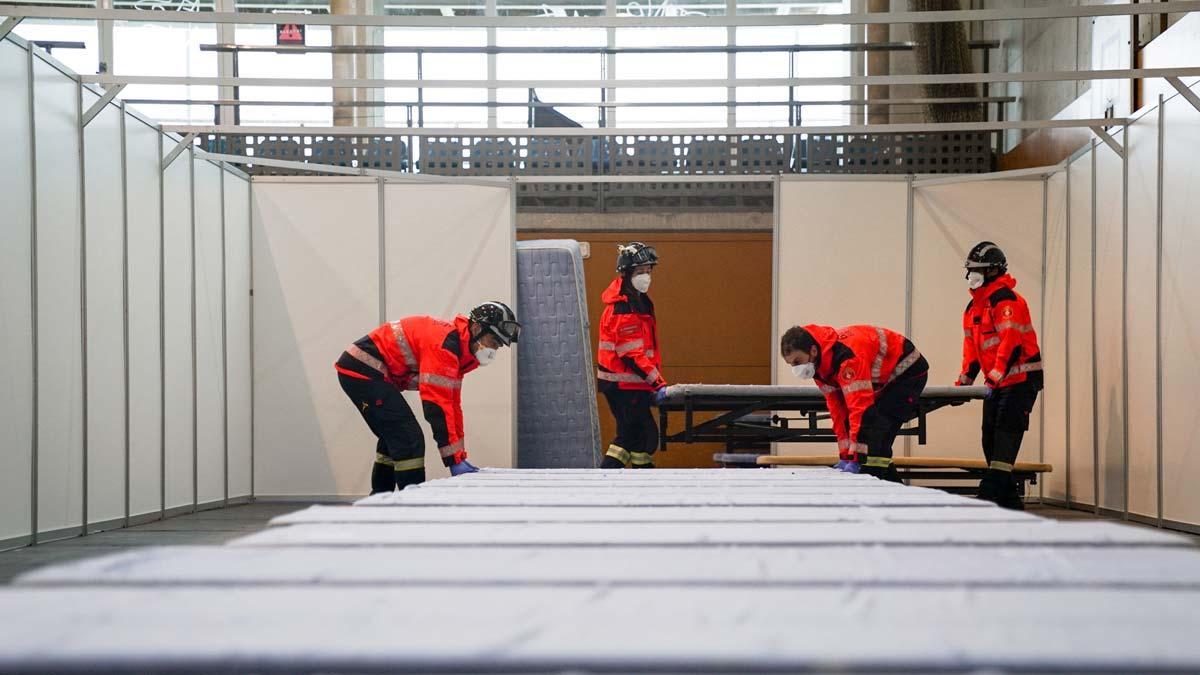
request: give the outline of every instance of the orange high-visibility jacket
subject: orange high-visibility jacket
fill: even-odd
[[[396,388],[419,391],[424,415],[429,423],[444,463],[449,466],[466,459],[461,393],[463,376],[480,366],[470,348],[469,318],[459,315],[451,322],[428,316],[413,316],[383,324],[367,336],[382,357],[382,361],[355,344],[347,349],[347,353],[381,375]],[[362,376],[339,368],[339,372],[352,376]]]
[[[862,416],[875,402],[876,393],[903,375],[918,376],[922,374],[908,371],[923,358],[912,342],[902,335],[884,328],[866,325],[859,325],[836,329],[827,326],[809,325],[804,327],[815,339],[821,349],[814,378],[825,397],[839,446],[839,454],[844,459],[851,458],[849,453],[867,453],[867,446],[859,442]]]
[[[658,343],[656,322],[653,305],[646,295],[637,303],[632,303],[622,290],[623,279],[619,275],[602,294],[605,306],[599,326],[598,365],[597,379],[601,382],[615,382],[619,388],[627,390],[654,391],[667,385],[660,372],[662,358]]]
[[[1040,351],[1028,306],[1024,298],[1014,291],[1016,280],[1006,273],[985,286],[971,291],[972,298],[963,315],[964,342],[963,347],[963,362],[958,383],[963,386],[973,383],[977,375],[983,371],[987,385],[994,388],[1009,387],[1026,381],[1031,374],[1042,371]]]

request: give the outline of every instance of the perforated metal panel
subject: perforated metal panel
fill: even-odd
[[[954,133],[950,134],[832,134],[810,135],[807,142],[806,167],[808,173],[881,173],[886,174],[979,173],[991,171],[992,157],[989,133]]]

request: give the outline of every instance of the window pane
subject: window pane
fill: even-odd
[[[81,42],[86,46],[82,49],[59,47],[50,47],[49,51],[53,57],[75,72],[85,74],[93,74],[97,72],[99,59],[97,30],[95,22],[85,21],[64,21],[28,18],[18,25],[13,32],[23,38],[30,41]]]
[[[145,75],[187,77],[217,77],[217,54],[213,52],[200,52],[199,45],[216,43],[216,30],[212,25],[196,24],[159,24],[140,22],[114,22],[114,73],[120,75]],[[127,86],[120,97],[129,99],[148,98],[181,100],[190,99],[211,100],[217,98],[217,88],[210,86],[164,85]],[[213,106],[197,105],[174,105],[170,106],[139,104],[149,116],[165,123],[188,124],[211,124],[214,120]]]
[[[254,53],[239,53],[238,71],[240,77],[325,78],[332,77],[332,57],[328,54]],[[245,106],[241,112],[241,123],[247,124],[276,126],[300,124],[328,126],[333,124],[333,109],[329,106]],[[303,102],[333,101],[331,87],[242,87],[239,93],[241,99],[257,101],[280,101]],[[269,25],[238,26],[236,30],[237,43],[243,45],[274,45],[276,41],[275,28]],[[308,26],[304,35],[308,46],[329,46],[331,42],[331,28],[323,26]]]

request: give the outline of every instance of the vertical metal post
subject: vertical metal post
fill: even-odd
[[[379,303],[378,312],[380,325],[387,320],[387,290],[386,267],[386,228],[385,205],[385,181],[383,177],[377,177],[377,207],[378,229],[378,251],[377,256],[379,289],[378,294]]]
[[[737,68],[736,53],[734,49],[737,44],[737,28],[731,26],[726,28],[726,36],[727,46],[731,48],[727,53],[727,69],[726,78],[731,81],[736,78]],[[737,125],[737,87],[731,86],[726,88],[726,100],[727,104],[726,117],[726,126],[734,129]],[[737,16],[737,0],[726,0],[726,15],[733,17]]]
[[[1048,339],[1046,317],[1048,270],[1047,258],[1049,249],[1048,243],[1049,195],[1049,176],[1044,176],[1042,180],[1042,240],[1041,263],[1041,304],[1039,322],[1039,328],[1042,332],[1044,339]],[[1046,398],[1044,393],[1040,398],[1041,409],[1039,416],[1039,462],[1045,462],[1045,430]],[[1044,481],[1038,481],[1039,502],[1044,496]]]
[[[913,298],[915,279],[914,257],[915,253],[915,195],[914,176],[910,173],[906,178],[906,241],[905,264],[905,298],[904,302],[905,310],[905,335],[911,338],[914,329],[913,322]],[[903,452],[905,457],[911,456],[912,450],[912,437],[905,435],[903,443]]]
[[[1065,315],[1064,326],[1064,395],[1066,402],[1064,429],[1066,443],[1065,462],[1065,482],[1064,499],[1066,508],[1071,509],[1071,463],[1072,445],[1071,422],[1072,397],[1071,392],[1071,315],[1070,310],[1071,298],[1072,254],[1072,217],[1071,168],[1072,162],[1068,161],[1065,168],[1065,226],[1066,230],[1065,243],[1065,296],[1064,311]]]
[[[250,498],[252,502],[255,496],[255,420],[256,416],[255,399],[255,359],[254,262],[253,211],[254,194],[252,177],[247,176],[248,212],[247,217],[249,292],[249,354],[250,386],[249,395],[250,413],[249,422],[250,444]]]
[[[197,349],[198,345],[197,332],[197,247],[194,145],[188,148],[190,239],[190,323],[191,331],[190,344],[191,348],[192,464],[192,486],[193,490],[192,513],[197,512],[198,500],[198,366]]]
[[[127,117],[126,104],[123,100],[120,104],[120,165],[122,217],[122,301],[123,305],[122,336],[123,342],[124,448],[124,528],[130,525],[131,496],[131,472],[130,468],[131,452],[130,336],[129,323],[129,226],[127,154]]]
[[[222,383],[221,388],[222,406],[223,454],[223,493],[222,506],[227,508],[229,500],[229,403],[228,380],[228,309],[227,298],[226,205],[225,188],[227,171],[223,165],[218,165],[220,180],[220,215],[221,231],[220,235],[221,257],[221,319]]]
[[[419,86],[417,90],[418,127],[424,127],[424,88]],[[423,79],[423,53],[419,48],[416,52],[417,80],[419,81]]]
[[[158,153],[157,158],[159,162],[158,178],[159,200],[159,288],[158,298],[160,378],[160,519],[165,518],[166,486],[166,366],[165,271],[165,240],[166,236],[165,215],[165,171],[161,166],[163,156],[164,134],[160,126],[158,130]]]
[[[486,44],[488,48],[486,59],[486,68],[489,81],[497,80],[498,66],[498,55],[494,49],[497,45],[497,27],[486,27]],[[497,99],[497,89],[490,86],[487,90],[487,100],[489,104],[487,110],[487,128],[497,128],[498,109],[496,105]],[[497,8],[497,0],[485,0],[485,16],[494,17],[498,15]]]
[[[772,309],[772,329],[768,354],[772,355],[771,362],[771,384],[777,384],[777,369],[775,365],[776,342],[779,338],[780,333],[779,328],[779,271],[780,243],[782,227],[781,222],[782,180],[780,175],[772,176],[773,194],[772,271],[771,301]]]
[[[609,51],[604,56],[605,61],[603,77],[607,80],[612,80],[616,78],[617,70],[617,60],[615,52]],[[607,126],[614,127],[618,125],[619,116],[616,108],[607,108],[601,126]],[[606,46],[610,51],[617,47],[616,27],[606,27]],[[605,16],[612,17],[617,16],[617,0],[605,0]],[[602,89],[602,101],[611,102],[617,100],[615,88]],[[607,148],[611,147],[611,137],[603,136],[602,141],[602,147]],[[599,184],[599,194],[603,197],[608,186]],[[599,160],[602,167],[608,155],[606,151]]]
[[[1160,93],[1158,100],[1156,197],[1156,249],[1155,334],[1156,340],[1155,353],[1156,409],[1156,490],[1157,524],[1160,529],[1164,527],[1164,489],[1163,478],[1164,474],[1163,457],[1164,446],[1163,433],[1163,348],[1162,344],[1163,262],[1164,208],[1165,150],[1165,114],[1164,97]]]
[[[1122,448],[1123,454],[1122,519],[1129,520],[1129,473],[1130,443],[1128,352],[1128,292],[1129,198],[1129,159],[1131,152],[1129,141],[1129,124],[1123,126],[1122,145],[1124,149],[1122,156],[1122,253],[1121,331],[1122,415]],[[1133,87],[1136,92],[1136,79]],[[1133,22],[1136,27],[1136,15]],[[1131,38],[1136,42],[1136,36]]]
[[[1094,138],[1091,142],[1091,253],[1091,324],[1092,398],[1094,515],[1099,516],[1101,508],[1100,485],[1100,450],[1098,372],[1098,352],[1097,289],[1098,230],[1097,215],[1097,177],[1098,167],[1097,154],[1098,146]]]
[[[35,83],[34,50],[32,43],[27,43],[27,81],[30,158],[30,233],[31,329],[32,401],[31,415],[32,419],[31,436],[31,524],[30,545],[38,544],[39,466],[40,417],[39,400],[40,393],[39,380],[39,351],[38,272],[38,212]]]
[[[78,167],[80,217],[79,224],[80,249],[79,256],[80,273],[79,286],[80,312],[80,343],[82,386],[81,410],[82,426],[81,469],[82,494],[81,507],[81,536],[88,535],[89,467],[89,379],[88,340],[87,245],[85,128],[83,122],[83,95],[84,89],[81,78],[76,77],[77,100],[76,117],[79,169]]]

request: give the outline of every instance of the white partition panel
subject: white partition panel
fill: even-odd
[[[1200,114],[1186,101],[1177,97],[1167,102],[1165,108],[1163,243],[1162,374],[1162,420],[1164,467],[1164,515],[1168,520],[1200,525],[1200,492],[1195,487],[1200,474],[1200,416],[1196,411],[1198,379],[1200,375],[1200,279],[1200,194],[1196,187],[1200,182]],[[1136,367],[1149,367],[1148,360],[1140,358]]]
[[[224,401],[222,323],[223,318],[222,295],[222,226],[221,168],[207,161],[199,160],[195,164],[196,257],[196,294],[197,320],[196,324],[197,388],[197,497],[200,504],[221,501],[225,496]]]
[[[169,509],[194,504],[193,466],[195,442],[193,422],[193,342],[192,309],[193,296],[192,239],[191,153],[186,152],[173,162],[164,174],[165,297],[166,399],[165,413],[166,433],[165,462],[165,507]]]
[[[0,186],[0,203],[4,204],[4,224],[0,229],[0,342],[0,429],[5,429],[0,449],[0,542],[30,534],[31,524],[32,399],[33,371],[30,355],[32,350],[31,211],[32,182],[28,82],[28,53],[11,42],[0,41],[0,99],[7,108],[0,118],[0,164],[8,168]]]
[[[905,326],[905,306],[907,231],[907,182],[882,179],[875,181],[781,180],[779,187],[779,224],[777,236],[778,276],[776,280],[777,329],[780,334],[793,325],[814,323],[838,327],[857,324],[882,325],[903,333]],[[790,370],[778,355],[777,346],[771,346],[777,384],[795,383]],[[832,446],[781,445],[778,450],[791,454],[827,454]]]
[[[1125,421],[1125,399],[1122,358],[1124,347],[1123,318],[1123,210],[1122,161],[1109,146],[1101,144],[1096,148],[1096,248],[1097,262],[1095,319],[1097,328],[1096,381],[1098,437],[1100,460],[1100,505],[1104,508],[1122,510],[1124,501]]]
[[[38,525],[40,533],[80,526],[82,517],[83,479],[83,388],[82,384],[80,263],[81,235],[80,163],[78,127],[78,85],[54,67],[35,57],[34,70],[35,89],[37,176],[38,332],[39,336]]]
[[[1047,185],[1046,260],[1045,303],[1040,334],[1044,362],[1055,365],[1044,372],[1045,386],[1043,393],[1043,459],[1054,466],[1054,471],[1043,477],[1042,490],[1045,498],[1061,501],[1065,500],[1066,486],[1065,466],[1068,449],[1067,430],[1068,425],[1067,374],[1067,196],[1066,191],[1067,177],[1064,171],[1049,177]],[[1077,343],[1080,336],[1073,333],[1070,338]]]
[[[1157,373],[1152,364],[1158,336],[1156,320],[1157,222],[1158,111],[1152,111],[1129,127],[1129,214],[1127,302],[1128,347],[1131,360],[1128,372],[1129,438],[1129,509],[1134,514],[1157,517],[1157,425],[1159,409],[1157,399]]]
[[[515,307],[515,230],[512,197],[508,186],[389,184],[385,186],[386,266],[387,319],[419,314],[451,318],[457,314],[466,314],[476,303],[496,299]],[[469,374],[463,382],[463,404],[466,447],[473,463],[480,466],[512,467],[515,455],[516,351],[502,349],[496,364]],[[426,472],[430,477],[448,475],[426,424],[422,424],[426,431]],[[359,448],[355,462],[364,476],[375,446],[370,444]],[[405,393],[418,419],[423,419],[419,398],[413,393]]]
[[[993,180],[932,186],[916,189],[914,202],[913,311],[913,340],[930,362],[930,383],[952,384],[960,372],[963,339],[962,316],[970,297],[962,266],[970,247],[985,239],[996,243],[1006,252],[1010,272],[1018,281],[1017,291],[1027,299],[1036,326],[1041,308],[1042,206],[1043,184],[1042,180]],[[981,405],[977,403],[935,412],[930,418],[929,444],[913,452],[924,456],[981,457],[980,431]],[[1031,419],[1031,432],[1026,435],[1019,459],[1038,459],[1040,450],[1038,441],[1039,405]]]
[[[1064,479],[1068,479],[1069,499],[1072,503],[1094,504],[1094,414],[1093,391],[1094,376],[1092,331],[1093,187],[1093,154],[1089,151],[1070,163],[1067,175],[1070,184],[1069,213],[1069,262],[1067,316],[1070,329],[1070,351],[1067,371],[1069,378],[1069,413],[1071,421],[1068,440],[1068,466],[1063,468]]]
[[[129,474],[130,488],[130,514],[135,516],[159,512],[162,507],[163,398],[160,306],[161,246],[159,133],[150,126],[134,119],[126,119],[126,154],[128,217],[129,308],[130,392]]]
[[[350,179],[266,179],[252,182],[255,385],[255,495],[353,495],[367,492],[375,440],[339,386],[332,364],[349,344],[379,325],[378,192],[375,182]]]
[[[251,422],[250,295],[250,219],[249,208],[250,188],[249,181],[226,171],[224,178],[225,223],[226,241],[227,324],[228,420],[229,431],[228,464],[229,496],[233,498],[251,496]]]
[[[101,523],[124,519],[125,513],[125,391],[123,254],[124,248],[124,212],[121,164],[121,110],[109,104],[96,116],[85,130],[85,201],[87,225],[87,319],[89,428],[88,433],[88,518],[90,523]],[[87,109],[98,99],[97,95],[85,91],[84,105]]]

